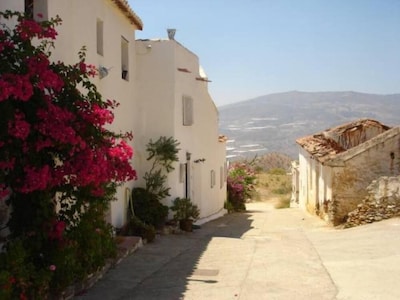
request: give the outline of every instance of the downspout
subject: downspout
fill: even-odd
[[[191,154],[190,152],[186,152],[186,156],[185,171],[185,198],[190,198],[190,164]]]

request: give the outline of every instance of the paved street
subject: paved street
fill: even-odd
[[[210,300],[239,299],[243,300],[262,299],[334,299],[343,300],[361,299],[400,299],[400,219],[397,218],[356,228],[341,230],[329,228],[320,219],[308,215],[296,208],[275,210],[270,203],[260,202],[248,204],[248,212],[231,214],[206,224],[192,233],[158,236],[154,243],[146,245],[124,260],[86,293],[75,299],[113,299],[117,300],[140,299],[177,299]]]

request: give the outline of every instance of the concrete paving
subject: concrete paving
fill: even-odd
[[[93,299],[126,300],[130,299],[209,300],[239,299],[243,300],[262,299],[335,299],[339,300],[400,299],[400,219],[396,218],[356,228],[341,230],[330,228],[322,221],[295,208],[275,210],[270,203],[261,202],[248,204],[248,212],[231,214],[203,225],[192,233],[158,236],[155,242],[144,246],[130,256],[126,258],[85,294],[75,298],[85,300]]]

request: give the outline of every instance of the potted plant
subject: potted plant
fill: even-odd
[[[181,198],[177,197],[173,202],[172,206],[170,208],[174,213],[174,220],[179,221],[179,225],[181,230],[191,232],[193,223],[195,221],[199,218],[200,211],[197,205],[193,204],[189,198]]]

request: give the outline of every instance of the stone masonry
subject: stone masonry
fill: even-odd
[[[356,209],[350,212],[344,225],[345,228],[347,228],[365,224],[379,221],[400,215],[400,176],[395,177],[380,177],[378,180],[374,180],[367,188],[368,196],[358,205]]]

